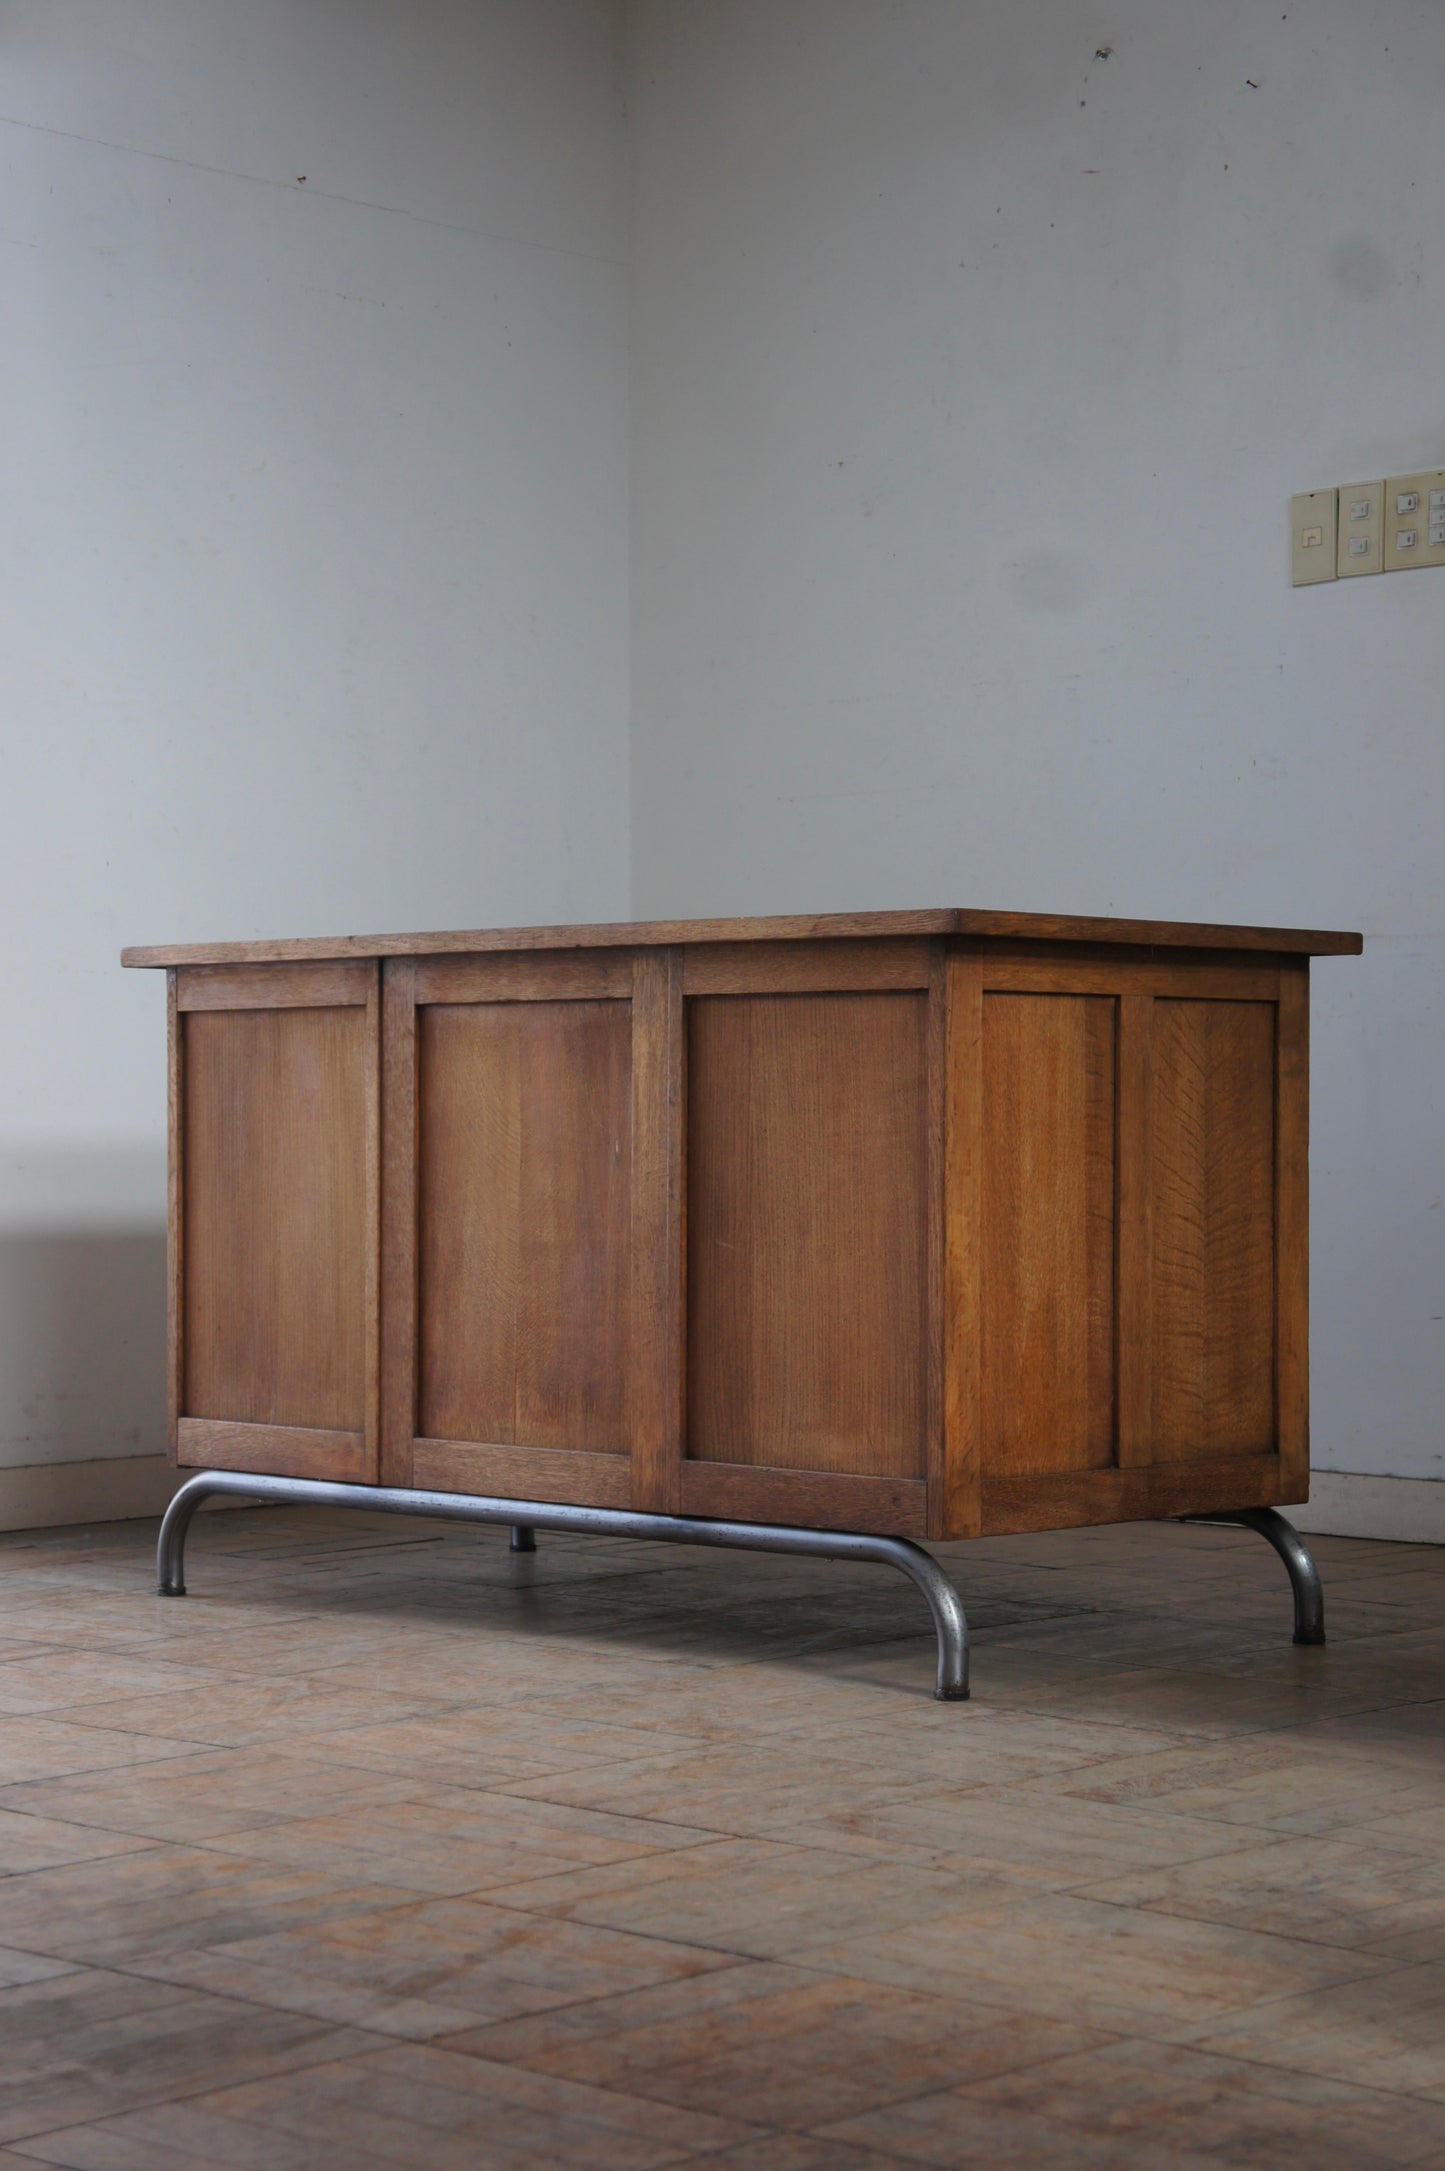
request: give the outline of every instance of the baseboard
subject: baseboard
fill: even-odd
[[[187,1473],[177,1471],[163,1455],[152,1455],[52,1463],[0,1469],[0,1530],[19,1530],[159,1516]]]
[[[1364,1474],[1315,1471],[1311,1477],[1311,1500],[1305,1505],[1287,1507],[1283,1512],[1301,1531],[1420,1544],[1445,1544],[1445,1481],[1388,1477]]]

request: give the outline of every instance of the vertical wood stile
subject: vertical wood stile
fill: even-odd
[[[942,1467],[937,1485],[930,1467],[928,1531],[934,1537],[978,1536],[981,1526],[982,1369],[983,979],[981,958],[955,955],[947,958],[944,1104],[943,1411]]]
[[[941,1516],[947,1483],[945,1418],[946,1334],[944,1311],[946,1279],[946,1224],[945,1219],[947,1067],[948,1055],[947,953],[943,940],[930,941],[925,1056],[925,1236],[926,1250],[924,1300],[925,1371],[924,1413],[927,1496],[930,1505],[937,1503]]]
[[[628,1396],[633,1507],[644,1512],[675,1513],[682,1507],[682,1462],[685,1422],[685,1054],[682,950],[658,947],[638,950],[634,955],[632,1021],[631,1313]]]
[[[1152,1061],[1154,1002],[1150,995],[1123,995],[1119,999],[1117,1135],[1117,1282],[1116,1295],[1117,1463],[1120,1468],[1141,1468],[1153,1461],[1153,1425],[1151,1351],[1152,1309],[1153,1068]]]
[[[1307,1499],[1309,1482],[1308,1256],[1309,961],[1303,960],[1281,972],[1276,1034],[1275,1223],[1276,1258],[1275,1313],[1276,1440],[1280,1460],[1281,1500]]]
[[[167,1129],[168,1133],[167,1238],[167,1452],[171,1464],[177,1463],[179,1419],[183,1408],[184,1378],[183,1283],[183,1056],[178,969],[167,969]]]
[[[416,1415],[417,1328],[416,1215],[417,1167],[417,1106],[415,964],[409,957],[384,962],[381,983],[381,1151],[380,1174],[382,1246],[380,1256],[380,1476],[382,1484],[401,1487],[411,1482]]]
[[[380,1467],[381,1309],[380,1305],[381,1183],[381,969],[379,959],[372,964],[366,1003],[365,1040],[364,1139],[365,1232],[364,1279],[365,1326],[364,1449],[368,1482],[377,1483]]]

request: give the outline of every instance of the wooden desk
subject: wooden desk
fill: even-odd
[[[180,1465],[936,1540],[1289,1503],[1308,1497],[1307,1140],[1309,956],[1359,952],[1359,935],[948,911],[129,949],[123,963],[167,969],[170,1025],[170,1450]]]

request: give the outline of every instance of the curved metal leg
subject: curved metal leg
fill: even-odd
[[[536,1549],[535,1533],[531,1526],[523,1524],[513,1524],[510,1533],[510,1549],[512,1553],[524,1554],[535,1553]]]
[[[159,1595],[179,1597],[186,1594],[184,1575],[184,1548],[191,1521],[203,1500],[213,1492],[228,1489],[207,1482],[212,1473],[201,1473],[181,1486],[170,1502],[162,1519],[157,1548],[157,1589]]]
[[[1322,1645],[1326,1642],[1322,1585],[1316,1563],[1296,1529],[1283,1515],[1273,1508],[1256,1508],[1180,1518],[1185,1522],[1237,1526],[1254,1530],[1274,1548],[1284,1563],[1293,1591],[1295,1620],[1293,1642],[1298,1645]]]
[[[174,1497],[162,1521],[157,1556],[157,1586],[162,1595],[184,1596],[184,1544],[191,1519],[204,1497],[219,1495],[284,1504],[352,1508],[510,1525],[515,1533],[547,1529],[826,1557],[875,1561],[893,1566],[911,1577],[929,1605],[937,1637],[938,1661],[935,1694],[940,1700],[965,1700],[969,1697],[967,1623],[959,1595],[936,1561],[922,1547],[899,1537],[652,1515],[631,1511],[345,1484],[236,1472],[204,1471],[187,1480]]]

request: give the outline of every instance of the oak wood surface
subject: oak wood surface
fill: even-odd
[[[1125,993],[1119,1000],[1118,1028],[1117,1177],[1117,1380],[1116,1461],[1121,1468],[1144,1467],[1153,1460],[1152,1317],[1153,1086],[1152,1081],[1154,1002],[1149,994]]]
[[[695,998],[688,1006],[688,1453],[703,1460],[923,1478],[926,1468],[926,997],[904,993]]]
[[[412,1445],[416,1430],[416,1371],[417,1256],[416,1245],[416,965],[412,959],[392,959],[381,966],[381,1220],[380,1461],[381,1483],[399,1487],[411,1482]]]
[[[934,1484],[930,1499],[929,1530],[936,1537],[967,1537],[979,1534],[981,1510],[982,1285],[980,1274],[983,1182],[982,973],[978,958],[951,954],[946,961],[946,1062],[944,1125],[944,1243],[943,1332],[944,1354],[943,1463],[941,1490]]]
[[[1112,1465],[1114,1448],[1115,1080],[1115,1003],[1099,995],[985,994],[983,1000],[982,1397],[983,1470],[987,1478]]]
[[[178,1454],[178,1425],[184,1398],[184,1221],[183,1216],[184,1102],[182,1026],[178,1003],[178,971],[174,967],[167,972],[167,1321],[166,1373],[167,1393],[167,1456],[174,1465]]]
[[[1308,1341],[1309,1222],[1308,1173],[1309,1069],[1309,966],[1305,960],[1282,976],[1276,1029],[1275,1200],[1276,1274],[1275,1364],[1277,1444],[1286,1483],[1293,1489],[1290,1497],[1307,1498],[1309,1477],[1309,1364]]]
[[[1275,1180],[1274,1176],[1275,1008],[1269,1004],[1169,1000],[1153,1005],[1153,1056],[1150,1362],[1153,1406],[1152,1447],[1156,1464],[1274,1449],[1275,1436]]]
[[[632,1463],[632,1505],[644,1512],[676,1512],[679,1506],[685,1418],[685,1034],[681,952],[667,949],[635,952],[632,1012],[632,1130],[628,1424]]]
[[[181,1418],[178,1429],[178,1463],[186,1468],[215,1468],[312,1478],[345,1483],[373,1482],[364,1433],[358,1430],[312,1428]]]
[[[948,1002],[948,965],[945,942],[937,938],[929,944],[929,973],[924,1026],[923,1126],[924,1169],[924,1259],[923,1322],[924,1350],[923,1467],[926,1486],[925,1529],[942,1533],[947,1511],[946,1249]]]
[[[941,938],[878,937],[871,940],[845,939],[763,943],[745,942],[689,944],[681,949],[684,995],[791,993],[893,989],[926,989],[930,983],[933,944]]]
[[[1359,933],[956,909],[575,925],[544,927],[137,946],[122,950],[121,964],[133,967],[442,954],[452,952],[558,949],[916,936],[1019,938],[1028,940],[1316,954],[1357,954],[1363,946]]]
[[[177,1005],[182,1011],[344,1007],[368,1003],[377,968],[371,960],[361,959],[352,962],[275,965],[191,966],[178,969]]]
[[[181,1017],[183,1075],[181,1250],[184,1261],[182,1339],[184,1416],[363,1433],[367,1418],[368,1265],[367,1076],[371,1058],[365,1009],[196,1011]]]
[[[628,1454],[627,1412],[631,1094],[630,1005],[611,1001],[426,1005],[418,1010],[417,1111],[418,1433],[428,1437]]]
[[[982,1528],[986,1536],[1051,1529],[1287,1503],[1306,1496],[1288,1486],[1276,1454],[1234,1455],[1210,1461],[984,1480]]]
[[[1185,929],[1011,915],[907,914],[764,922],[656,923],[644,930],[518,931],[246,958],[168,969],[168,1416],[173,1457],[218,1465],[939,1538],[1285,1501],[1308,1496],[1308,957],[1278,930]]]
[[[410,1483],[421,1488],[460,1493],[619,1508],[631,1506],[629,1464],[616,1454],[423,1438],[414,1442]]]
[[[874,1532],[921,1538],[927,1533],[926,1483],[920,1481],[818,1471],[764,1468],[689,1459],[682,1468],[681,1507],[684,1514],[698,1517]]]
[[[507,952],[467,956],[423,957],[416,961],[416,999],[418,1004],[579,999],[627,999],[632,991],[633,954],[623,949],[547,951],[539,954]]]

